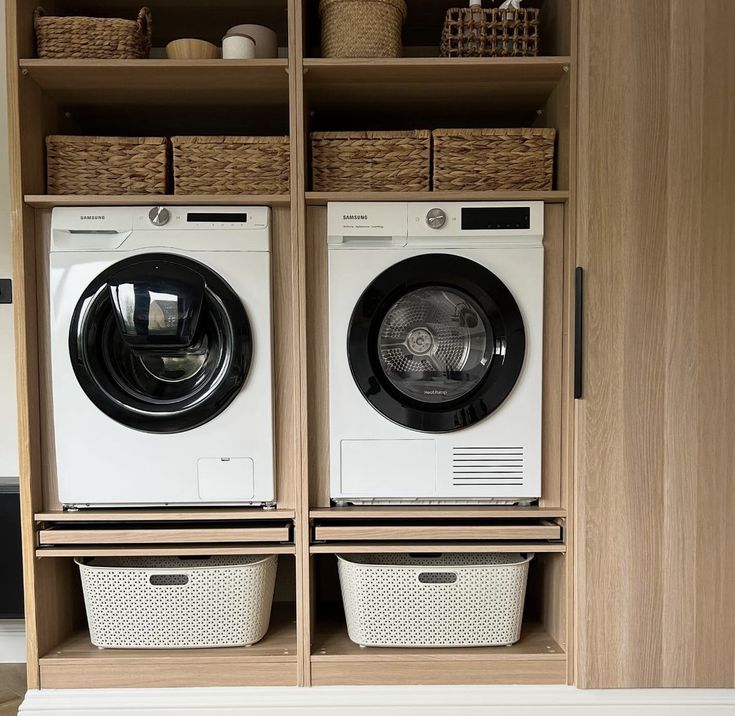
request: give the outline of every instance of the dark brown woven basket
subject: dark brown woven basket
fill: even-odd
[[[313,178],[312,183],[314,191],[428,191],[430,186],[430,158],[431,133],[427,130],[389,132],[385,131],[315,132],[311,134]]]
[[[433,132],[433,189],[448,191],[459,190],[468,191],[509,190],[551,190],[553,185],[553,165],[556,130],[545,128],[511,128],[507,129],[438,129]]]
[[[180,136],[172,138],[175,194],[287,194],[289,190],[290,146],[288,136]]]
[[[168,172],[167,141],[164,137],[119,137],[50,135],[46,138],[47,158],[47,190],[49,194],[82,194],[105,195],[134,194],[166,194]]]
[[[145,6],[141,9],[136,20],[71,16],[67,17],[46,16],[43,7],[37,7],[34,14],[34,21],[38,58],[92,59],[143,59],[148,57],[151,46],[152,23],[150,10]]]
[[[402,53],[402,29],[407,13],[406,0],[320,0],[319,9],[321,20],[321,53],[323,57],[361,58],[372,57],[400,57]]]
[[[474,8],[454,8],[447,11],[442,35],[440,53],[442,57],[538,56],[540,50],[539,23],[539,10],[534,8],[515,10]]]

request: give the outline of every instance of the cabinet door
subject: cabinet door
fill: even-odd
[[[581,687],[733,686],[735,682],[735,41],[735,3],[730,0],[581,0],[579,4],[579,79],[577,219],[578,263],[585,269],[583,398],[577,402],[576,475],[577,517],[576,682]]]

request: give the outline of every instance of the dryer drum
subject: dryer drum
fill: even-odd
[[[167,254],[147,254],[123,260],[109,268],[93,281],[79,300],[72,319],[69,338],[70,355],[75,374],[83,390],[97,407],[114,420],[137,430],[160,433],[182,432],[205,424],[227,407],[245,383],[252,355],[251,329],[244,307],[230,286],[207,267],[188,258]]]
[[[487,320],[482,318],[482,310],[469,295],[459,290],[438,286],[416,289],[402,296],[386,313],[379,330],[378,347],[381,364],[388,379],[401,392],[409,397],[428,402],[448,402],[459,398],[475,389],[489,369],[493,359],[493,352],[486,349],[493,346],[492,328]]]
[[[354,309],[348,330],[347,351],[353,378],[366,400],[385,417],[405,427],[424,432],[447,432],[467,427],[487,417],[509,396],[519,377],[525,356],[525,332],[520,310],[510,291],[498,277],[479,263],[453,254],[421,254],[395,264],[376,277],[361,295]]]

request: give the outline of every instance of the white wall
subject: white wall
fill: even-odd
[[[0,307],[0,477],[16,477],[18,473],[17,429],[15,404],[15,375],[12,306],[3,304]],[[0,277],[9,277],[11,273],[8,169],[7,111],[6,88],[5,21],[4,7],[0,13],[0,40],[2,47],[0,54]]]

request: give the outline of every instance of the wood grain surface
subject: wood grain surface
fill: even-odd
[[[579,264],[585,268],[584,396],[577,409],[576,524],[577,684],[583,687],[732,687],[735,683],[735,440],[735,122],[735,46],[730,35],[735,22],[735,4],[726,0],[651,0],[621,0],[615,3],[585,2],[580,3],[578,220]]]

